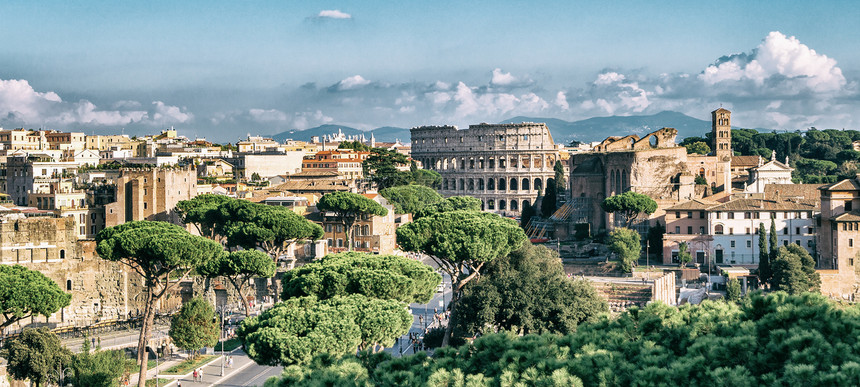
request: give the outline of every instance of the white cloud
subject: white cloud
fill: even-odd
[[[559,107],[563,110],[569,110],[569,105],[565,92],[561,91],[559,91],[556,95],[554,102],[555,105]]]
[[[517,78],[509,73],[505,73],[499,68],[497,68],[492,71],[492,75],[491,84],[501,86],[505,86],[510,85],[517,81]]]
[[[726,81],[738,81],[749,80],[760,86],[773,77],[782,77],[814,92],[830,92],[839,90],[846,85],[846,80],[835,60],[817,52],[802,43],[793,36],[789,37],[777,31],[772,31],[750,54],[738,54],[723,58],[717,64],[707,67],[699,77],[710,86]],[[799,91],[797,87],[789,87],[788,90]]]
[[[60,129],[78,127],[83,125],[92,126],[116,126],[132,124],[140,124],[149,126],[190,122],[194,116],[180,107],[167,105],[161,101],[155,101],[150,111],[143,110],[139,102],[126,100],[122,100],[112,104],[113,109],[101,109],[89,100],[81,100],[77,102],[64,102],[56,92],[38,92],[25,80],[0,80],[0,123],[11,126],[28,127],[40,126],[44,124],[56,126]]]
[[[316,17],[318,18],[341,19],[350,19],[353,17],[349,14],[338,10],[323,10],[318,13]]]
[[[355,89],[369,84],[372,82],[359,75],[353,75],[355,76],[348,77],[340,81],[332,87],[338,90],[346,90]]]
[[[275,109],[250,109],[248,112],[252,119],[258,122],[283,122],[288,120],[289,116],[285,112]]]

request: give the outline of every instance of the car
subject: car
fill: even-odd
[[[443,293],[445,290],[445,284],[443,283],[441,283],[437,286],[436,291],[438,293]]]

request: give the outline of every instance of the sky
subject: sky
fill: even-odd
[[[849,1],[610,1],[354,1],[235,0],[231,1],[42,1],[3,0],[0,11],[0,128],[40,128],[101,133],[147,134],[173,126],[188,137],[222,141],[331,124],[367,129],[385,126],[459,125],[501,121],[516,116],[556,118],[571,121],[599,116],[652,114],[669,109],[705,120],[720,105],[733,111],[734,126],[791,130],[813,128],[860,129],[860,7]]]

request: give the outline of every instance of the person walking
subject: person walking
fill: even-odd
[[[198,373],[197,369],[195,369],[192,374],[194,382],[197,382],[198,377]]]

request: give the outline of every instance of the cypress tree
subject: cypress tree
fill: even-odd
[[[759,241],[758,245],[759,249],[759,267],[758,272],[759,278],[762,284],[765,284],[769,282],[771,275],[770,261],[769,256],[767,242],[767,235],[765,227],[763,223],[760,223],[758,234],[759,234]]]
[[[779,247],[777,238],[777,234],[775,224],[775,220],[771,219],[770,233],[769,238],[770,262],[773,262],[777,258]]]

